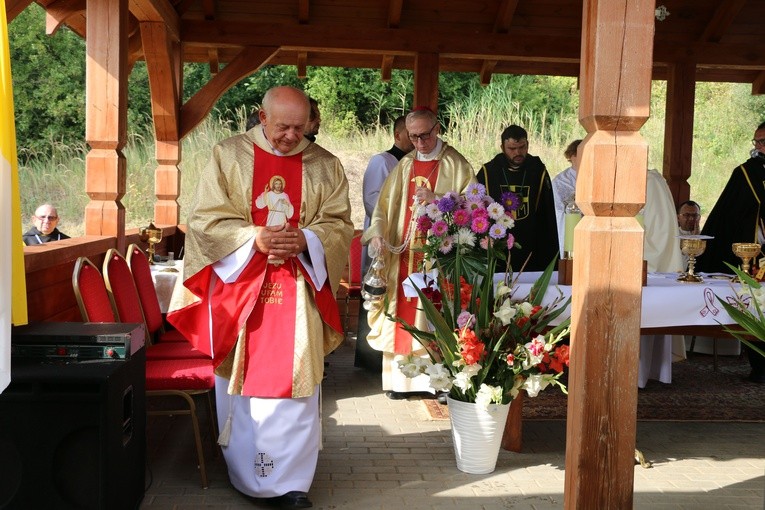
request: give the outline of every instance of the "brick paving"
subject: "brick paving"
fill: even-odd
[[[327,359],[330,363],[323,389],[323,415],[324,447],[321,452],[315,480],[309,495],[316,509],[358,510],[443,509],[497,510],[501,509],[546,510],[563,508],[565,429],[564,421],[528,421],[524,423],[524,453],[500,452],[496,471],[487,475],[469,475],[456,470],[448,420],[433,420],[420,400],[390,401],[380,393],[380,376],[353,367],[353,343],[347,342]],[[638,446],[653,465],[650,469],[634,466],[634,509],[744,510],[765,508],[765,424],[745,423],[638,422]],[[216,457],[209,436],[205,436],[209,489],[201,489],[188,417],[154,418],[149,422],[147,491],[141,508],[146,510],[169,509],[226,509],[259,508],[230,487],[222,455]]]

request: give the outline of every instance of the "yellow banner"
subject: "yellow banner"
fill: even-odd
[[[18,325],[27,323],[27,307],[20,205],[13,95],[5,0],[0,0],[0,219],[0,239],[12,241],[1,244],[0,265],[2,291],[0,299],[0,318],[4,332],[8,326],[5,324],[10,311],[11,323]]]

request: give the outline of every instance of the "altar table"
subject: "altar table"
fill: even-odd
[[[181,292],[183,277],[183,260],[175,260],[151,265],[151,273],[157,295],[161,313],[167,313],[174,294]]]

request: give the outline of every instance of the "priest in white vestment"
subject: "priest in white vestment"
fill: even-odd
[[[310,508],[307,494],[313,480],[320,443],[319,388],[323,377],[324,357],[341,343],[343,336],[335,295],[346,260],[352,234],[347,180],[339,160],[324,149],[302,137],[311,107],[303,91],[289,87],[269,89],[263,99],[259,126],[218,143],[200,179],[196,199],[189,214],[184,271],[187,306],[169,313],[168,319],[200,350],[212,355],[216,376],[216,399],[223,451],[232,485],[244,495],[263,499],[282,508]],[[283,186],[279,198],[289,197],[290,206],[277,205],[286,222],[273,226],[273,211],[255,206],[256,197],[269,185],[274,189],[275,175]]]

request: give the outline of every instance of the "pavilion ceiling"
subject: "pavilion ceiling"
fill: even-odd
[[[296,65],[301,73],[309,66],[333,66],[378,68],[386,77],[392,69],[413,69],[416,53],[438,53],[440,71],[479,72],[486,83],[494,73],[578,76],[583,1],[577,0],[173,0],[130,0],[134,41],[131,45],[131,59],[140,61],[144,54],[138,31],[139,22],[161,22],[167,24],[171,38],[179,37],[183,62],[209,63],[214,72],[235,58],[246,46],[278,47],[269,64]],[[756,13],[761,10],[762,0],[657,0],[657,6],[665,6],[669,16],[655,23],[654,78],[663,79],[669,64],[695,64],[697,81],[728,81],[753,83],[753,93],[765,93],[765,52],[761,51],[762,30]],[[48,32],[63,23],[85,36],[85,0],[37,0],[48,12]],[[8,13],[30,2],[22,0],[8,0]]]

